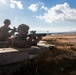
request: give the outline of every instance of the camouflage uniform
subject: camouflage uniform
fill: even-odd
[[[12,39],[11,46],[13,47],[26,48],[31,46],[31,39],[24,38],[20,35],[18,34]]]
[[[18,30],[18,34],[11,39],[10,41],[10,45],[13,47],[26,48],[28,47],[37,45],[37,44],[41,39],[41,37],[36,37],[36,35],[34,34],[31,36],[28,35],[29,26],[25,25],[26,24],[21,24],[20,26],[19,24]]]
[[[0,41],[6,41],[10,35],[9,32],[10,28],[8,27],[10,24],[10,20],[6,19],[4,22],[5,25],[1,27],[0,28]]]
[[[10,42],[11,42],[11,46],[14,47],[26,48],[31,46],[31,43],[32,39],[31,38],[27,38],[28,30],[29,30],[29,26],[25,25],[26,24],[21,24],[20,26],[19,24],[18,30],[18,34],[12,38]]]

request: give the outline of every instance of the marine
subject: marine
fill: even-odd
[[[32,39],[27,36],[28,34],[29,26],[25,24],[20,24],[18,27],[18,34],[15,35],[11,40],[11,46],[14,47],[22,48],[26,48],[31,46]]]
[[[15,31],[14,30],[10,32],[8,31],[13,30],[8,26],[12,23],[11,22],[9,19],[5,19],[3,23],[5,24],[1,27],[0,28],[0,41],[7,41],[9,37],[13,35]]]

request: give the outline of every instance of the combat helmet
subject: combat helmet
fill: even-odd
[[[25,24],[20,24],[18,27],[18,33],[23,34],[25,34],[27,32],[28,34],[29,26]]]
[[[5,19],[4,24],[9,24],[10,26],[11,23],[9,19]]]

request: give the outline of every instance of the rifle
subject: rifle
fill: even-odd
[[[11,30],[10,35],[14,35],[15,32],[17,32],[17,28],[13,27],[14,28],[9,30]]]
[[[34,33],[36,34],[32,34],[26,35],[32,39],[32,46],[36,46],[38,42],[42,39],[43,36],[46,36],[46,33]]]

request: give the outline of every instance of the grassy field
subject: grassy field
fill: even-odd
[[[43,54],[42,54],[33,60],[28,60],[25,62],[23,63],[22,61],[20,64],[16,64],[16,65],[15,69],[17,67],[18,68],[17,71],[15,70],[15,73],[11,74],[14,75],[76,75],[76,35],[75,33],[73,34],[57,34],[47,35],[47,36],[42,38],[42,40],[46,41],[45,44],[50,44],[55,45],[55,47],[51,47],[48,52],[46,52]],[[8,75],[10,75],[9,73]]]
[[[48,35],[42,39],[48,42],[45,44],[52,44],[56,46],[55,48],[51,48],[50,51],[49,50],[46,54],[45,52],[44,55],[42,55],[36,59],[38,71],[39,75],[76,75],[76,34],[54,34],[50,35]]]

